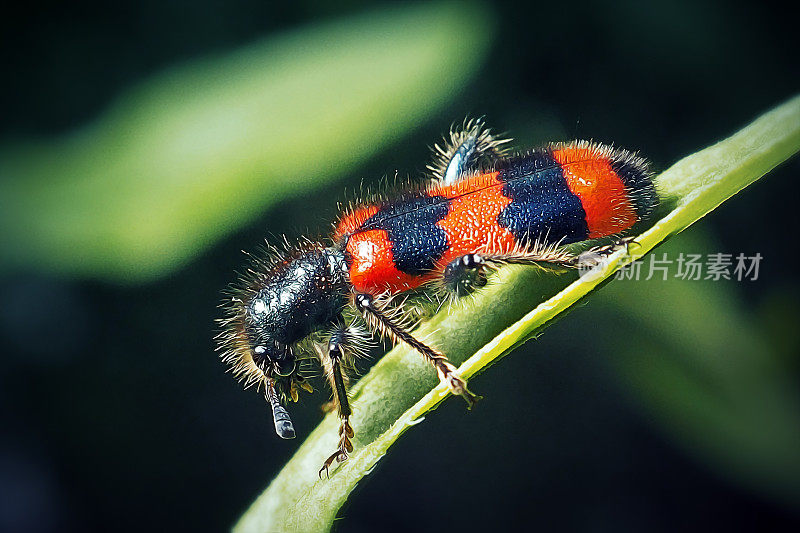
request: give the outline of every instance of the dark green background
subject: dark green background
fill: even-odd
[[[12,531],[217,531],[229,527],[295,450],[298,442],[280,442],[274,435],[263,398],[239,388],[213,354],[212,332],[219,292],[244,261],[240,249],[252,249],[268,232],[296,236],[307,228],[322,233],[336,213],[336,201],[348,200],[340,183],[285,202],[168,277],[149,284],[124,288],[108,283],[52,277],[19,269],[0,278],[0,495],[0,529]],[[625,324],[612,316],[609,307],[590,301],[473,382],[486,400],[471,414],[458,402],[447,402],[401,440],[353,495],[338,529],[344,531],[514,530],[519,529],[615,531],[796,530],[800,524],[799,506],[728,475],[671,438],[611,362],[614,342],[624,342]],[[486,115],[488,123],[530,144],[576,137],[601,140],[640,150],[660,169],[732,132],[799,89],[797,20],[770,3],[660,2],[630,3],[494,3],[498,30],[487,62],[453,102],[388,151],[366,162],[346,182],[347,187],[395,173],[419,175],[428,159],[427,147],[465,115]],[[363,11],[360,1],[334,7],[322,2],[127,2],[20,5],[0,22],[5,77],[0,89],[3,104],[1,140],[11,142],[71,131],[97,116],[121,90],[172,64],[241,45],[279,30]],[[796,387],[798,380],[797,284],[795,243],[798,161],[796,157],[693,228],[715,251],[764,255],[760,280],[728,286],[781,355]],[[301,441],[317,423],[325,394],[317,393],[292,410]],[[641,305],[658,309],[643,291]]]

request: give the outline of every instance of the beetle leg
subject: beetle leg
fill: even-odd
[[[408,331],[379,308],[376,304],[372,296],[365,294],[357,294],[355,298],[357,308],[363,313],[368,323],[381,332],[396,342],[403,342],[412,347],[426,359],[436,370],[441,381],[447,384],[453,394],[459,395],[464,398],[470,409],[481,397],[470,391],[467,387],[466,381],[460,377],[455,366],[441,353],[428,346],[417,339]]]
[[[329,468],[335,462],[342,463],[348,459],[348,455],[353,449],[352,439],[354,432],[349,420],[352,412],[348,397],[347,382],[342,370],[342,364],[344,356],[342,345],[334,334],[329,341],[326,354],[327,360],[323,362],[334,392],[334,401],[337,406],[340,420],[339,441],[336,451],[327,458],[319,472],[319,476],[322,476],[323,470],[329,477]]]

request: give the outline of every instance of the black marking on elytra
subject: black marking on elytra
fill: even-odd
[[[379,210],[362,224],[360,231],[379,229],[387,231],[388,237],[392,244],[392,250],[395,267],[402,272],[411,275],[421,275],[432,271],[448,246],[445,231],[436,224],[448,215],[450,200],[441,196],[431,196],[424,193],[418,193],[380,206]]]
[[[504,182],[502,193],[513,201],[498,215],[498,224],[508,229],[521,244],[529,245],[538,240],[548,243],[568,243],[586,240],[589,234],[585,212],[579,198],[571,192],[563,175],[562,168],[553,157],[549,150],[537,150],[521,157],[507,160],[496,169],[500,171],[498,180]]]
[[[610,163],[612,168],[624,185],[627,195],[637,213],[639,220],[646,220],[651,214],[659,202],[658,197],[647,167],[643,160],[637,158],[625,157],[617,159],[612,159]]]

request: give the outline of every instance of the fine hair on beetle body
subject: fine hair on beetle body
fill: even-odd
[[[298,399],[300,388],[311,392],[309,362],[317,360],[333,390],[333,405],[340,419],[338,446],[322,464],[320,476],[336,462],[344,462],[353,450],[352,410],[348,394],[354,359],[368,353],[374,335],[410,346],[434,368],[440,380],[471,407],[479,400],[444,354],[415,337],[412,332],[421,295],[436,303],[471,293],[485,285],[492,269],[513,263],[553,271],[582,268],[585,256],[596,261],[627,245],[626,231],[651,215],[658,201],[646,160],[630,152],[589,141],[558,143],[512,156],[506,151],[509,140],[492,135],[480,119],[452,128],[443,145],[434,145],[429,177],[420,185],[403,187],[399,192],[356,201],[338,218],[329,239],[305,240],[279,249],[271,246],[250,256],[250,265],[226,291],[217,343],[223,359],[246,386],[263,386],[271,406],[276,432],[282,439],[294,438],[295,430],[284,404]],[[577,255],[565,245],[589,242],[588,254]],[[612,244],[592,243],[606,237]]]

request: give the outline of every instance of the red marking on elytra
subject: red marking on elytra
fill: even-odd
[[[479,250],[484,253],[499,254],[513,250],[516,241],[512,233],[497,223],[498,215],[511,203],[511,199],[502,194],[503,183],[497,179],[498,171],[476,176],[450,186],[435,190],[432,194],[437,194],[453,199],[447,216],[436,224],[446,232],[449,247],[438,262],[444,265],[461,256]]]
[[[363,225],[363,223],[377,212],[379,208],[377,205],[364,205],[356,208],[341,219],[336,226],[334,233],[334,238],[339,241],[343,237],[356,231]]]
[[[598,238],[615,234],[630,228],[637,220],[637,215],[620,178],[613,169],[608,159],[599,155],[590,148],[580,147],[566,147],[553,151],[553,157],[562,167],[563,174],[572,193],[580,199],[584,210],[589,231],[589,238]]]
[[[430,278],[410,275],[400,271],[395,267],[392,251],[392,244],[385,230],[374,229],[355,233],[347,241],[346,249],[350,263],[349,270],[350,282],[356,291],[376,295],[388,290],[393,293],[401,292],[417,288]]]

